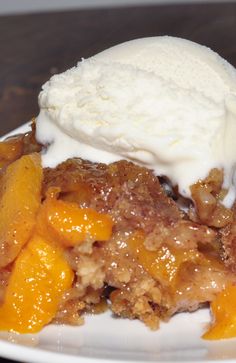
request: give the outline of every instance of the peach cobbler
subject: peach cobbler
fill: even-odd
[[[25,333],[38,331],[49,322],[82,325],[84,312],[100,313],[109,308],[118,316],[133,319],[139,319],[152,329],[157,329],[161,320],[167,320],[176,312],[193,311],[211,301],[216,318],[215,324],[205,335],[209,340],[236,335],[235,317],[232,301],[236,295],[235,279],[235,210],[223,207],[219,202],[224,192],[222,188],[222,171],[214,169],[206,179],[192,186],[192,193],[196,208],[190,207],[186,213],[178,207],[178,190],[170,190],[165,179],[159,179],[149,170],[124,160],[106,165],[75,158],[66,161],[53,168],[42,168],[40,158],[40,145],[35,141],[34,128],[31,132],[10,138],[0,143],[1,176],[0,187],[0,268],[1,286],[0,329]]]
[[[0,142],[0,329],[33,334],[49,323],[82,325],[85,313],[99,313],[109,309],[117,316],[130,319],[138,319],[151,329],[157,329],[161,321],[166,321],[177,312],[194,311],[210,303],[213,321],[203,338],[218,339],[236,336],[236,230],[236,159],[235,152],[236,124],[236,70],[218,55],[209,49],[186,40],[169,37],[153,37],[126,42],[80,62],[77,66],[59,75],[55,75],[43,86],[39,96],[40,111],[29,133],[12,137]]]

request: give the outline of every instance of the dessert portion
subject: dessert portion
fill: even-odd
[[[216,168],[224,171],[223,185],[228,191],[223,202],[225,206],[231,207],[235,198],[235,185],[233,179],[235,168],[234,137],[236,133],[235,119],[236,115],[236,70],[218,55],[207,48],[186,40],[169,37],[154,37],[130,41],[109,49],[89,59],[79,62],[77,66],[64,73],[54,76],[44,85],[39,97],[40,113],[37,119],[37,139],[42,143],[47,145],[47,152],[43,156],[43,165],[53,167],[70,157],[80,157],[96,162],[108,163],[124,159],[137,163],[154,171],[156,175],[163,175],[169,179],[173,185],[177,185],[181,196],[191,198],[190,186],[199,180],[207,177],[211,169]]]
[[[218,339],[236,336],[236,317],[231,301],[236,297],[235,158],[233,141],[236,134],[235,99],[236,73],[234,68],[209,49],[185,40],[168,37],[154,37],[127,42],[107,50],[87,60],[81,61],[78,66],[60,75],[53,76],[39,95],[40,112],[29,133],[5,140],[0,145],[1,176],[0,181],[0,329],[23,333],[36,332],[50,322],[81,325],[85,313],[99,313],[109,308],[119,317],[142,320],[150,329],[158,329],[161,320],[167,321],[174,313],[195,310],[210,303],[215,317],[214,323],[204,335],[205,339]]]

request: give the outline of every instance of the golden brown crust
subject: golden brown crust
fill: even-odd
[[[231,223],[233,219],[233,215],[232,211],[221,204],[221,202],[226,192],[222,187],[223,181],[223,171],[218,169],[212,169],[207,177],[203,180],[198,181],[198,182],[190,187],[193,200],[195,204],[195,210],[191,209],[189,214],[192,219],[206,225],[217,228],[222,228]]]
[[[236,203],[235,203],[232,209],[233,215],[233,222],[220,230],[219,234],[222,245],[224,258],[225,260],[225,264],[234,272],[236,272]]]
[[[232,276],[226,271],[221,259],[218,237],[216,231],[204,224],[191,221],[186,214],[179,209],[175,201],[166,194],[157,178],[151,171],[126,161],[117,162],[109,165],[93,163],[79,159],[72,159],[63,163],[54,169],[44,169],[44,195],[50,187],[56,187],[60,189],[60,198],[71,201],[75,201],[82,207],[91,207],[100,212],[105,212],[110,214],[115,222],[113,237],[107,242],[96,243],[91,245],[88,241],[78,248],[74,248],[67,252],[68,259],[76,272],[76,287],[78,296],[77,300],[72,298],[71,306],[60,320],[74,321],[74,309],[77,303],[81,311],[88,311],[92,305],[100,303],[105,286],[110,300],[110,306],[115,314],[124,317],[140,319],[153,329],[158,327],[160,319],[166,320],[177,311],[193,311],[203,304],[212,300],[216,293],[222,289],[227,281]],[[189,250],[206,258],[209,263],[191,262],[184,263],[178,275],[176,288],[174,292],[163,280],[153,278],[150,274],[139,262],[130,249],[127,240],[132,232],[141,229],[146,237],[144,241],[147,250],[157,251],[164,245],[185,252]],[[98,299],[89,303],[91,294]],[[68,311],[72,311],[72,317],[68,316]],[[78,315],[78,323],[82,322]]]

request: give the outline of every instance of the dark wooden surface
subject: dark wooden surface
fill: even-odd
[[[38,113],[37,96],[41,86],[53,73],[62,71],[74,65],[83,57],[88,57],[110,46],[129,39],[147,36],[162,35],[166,34],[183,37],[209,46],[226,58],[236,66],[236,3],[222,4],[174,5],[159,6],[99,9],[42,14],[0,17],[0,135],[27,121]]]
[[[127,40],[142,37],[167,34],[186,38],[206,45],[218,52],[236,67],[236,3],[222,4],[206,4],[192,5],[135,7],[111,9],[87,10],[42,14],[0,17],[0,136],[27,121],[38,113],[37,96],[41,86],[53,73],[61,72],[74,65],[83,57],[88,57],[108,47]],[[0,359],[1,363],[8,362]]]

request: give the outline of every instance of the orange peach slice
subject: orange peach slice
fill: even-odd
[[[35,153],[30,155],[24,156],[9,165],[1,179],[0,188],[0,268],[5,266],[12,262],[16,258],[22,247],[30,238],[35,225],[36,215],[40,204],[41,198],[42,171],[40,155]]]
[[[211,310],[213,317],[213,322],[206,333],[203,336],[204,339],[209,340],[214,340],[231,338],[236,337],[236,309],[235,305],[236,299],[236,286],[230,285],[216,296],[215,300],[211,304]]]
[[[184,262],[191,261],[196,262],[200,257],[197,251],[193,250],[183,251],[184,250],[171,249],[166,245],[161,246],[159,250],[155,251],[150,251],[145,248],[144,241],[145,237],[142,231],[138,231],[133,233],[128,240],[128,245],[132,252],[134,254],[138,261],[151,276],[155,279],[164,282],[169,286],[174,285],[175,280],[181,266]]]
[[[33,235],[27,245],[22,249],[15,262],[6,291],[4,303],[0,308],[0,330],[14,331],[20,333],[35,333],[39,331],[54,318],[60,301],[64,292],[71,287],[74,275],[64,256],[61,247],[49,243],[44,239],[37,235]]]
[[[50,237],[49,238],[58,242],[65,246],[74,246],[82,243],[87,238],[91,238],[97,241],[107,241],[111,236],[113,223],[111,217],[106,214],[99,213],[92,209],[88,208],[79,208],[77,204],[60,200],[53,198],[48,198],[43,204],[40,209],[37,221],[37,227],[40,234]]]
[[[18,137],[13,137],[0,142],[0,167],[6,166],[7,165],[15,160],[21,156],[23,150],[23,146],[22,139]]]

